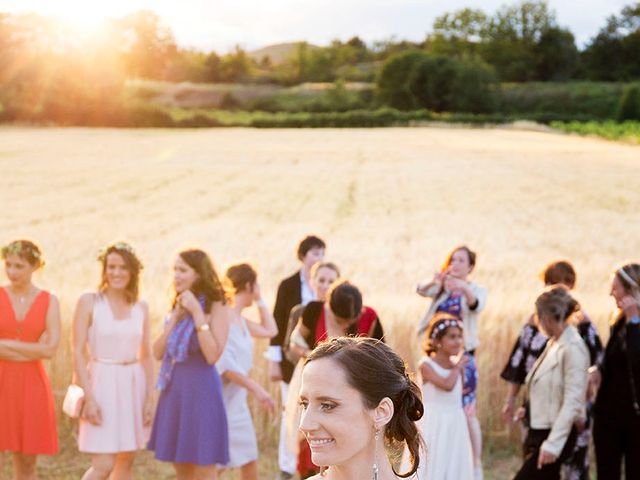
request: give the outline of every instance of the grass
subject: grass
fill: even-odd
[[[46,363],[59,404],[71,376],[69,324],[74,303],[82,292],[95,288],[99,273],[96,254],[105,243],[123,238],[131,242],[143,257],[142,296],[150,302],[155,334],[170,303],[171,261],[181,247],[200,246],[210,252],[218,268],[242,259],[256,263],[267,302],[273,302],[277,282],[296,268],[294,245],[305,234],[314,232],[328,241],[328,255],[364,293],[366,303],[378,310],[390,344],[413,366],[418,354],[413,328],[428,304],[412,292],[417,281],[432,274],[452,246],[465,241],[480,253],[474,279],[489,288],[489,302],[481,323],[479,411],[485,439],[485,479],[509,479],[518,464],[518,431],[509,431],[498,415],[507,387],[497,378],[521,324],[529,313],[540,286],[537,274],[548,261],[564,257],[573,261],[578,272],[578,296],[606,340],[608,312],[612,306],[608,293],[610,271],[621,261],[637,257],[640,246],[638,209],[640,192],[629,179],[637,176],[639,147],[574,136],[496,128],[280,129],[72,129],[3,127],[0,131],[0,204],[5,205],[0,220],[0,244],[25,235],[41,244],[48,264],[35,281],[58,294],[62,304],[64,338],[54,360]],[[76,452],[75,423],[59,415],[61,454],[40,460],[40,478],[63,480],[78,478],[90,460]],[[273,478],[276,467],[277,424],[252,406],[259,438],[262,478]],[[136,478],[173,478],[172,468],[142,453],[137,460]],[[254,376],[277,396],[277,387],[268,383],[265,362],[261,355],[267,344],[257,342]]]
[[[551,127],[565,132],[574,133],[581,135],[602,137],[611,140],[620,140],[638,144],[640,141],[640,121],[634,121],[616,122],[612,121],[598,122],[593,121],[589,122],[558,122],[556,121],[551,123]]]

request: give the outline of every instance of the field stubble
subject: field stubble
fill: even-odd
[[[536,275],[548,261],[568,257],[578,269],[577,294],[605,339],[611,302],[607,295],[610,271],[624,259],[639,259],[640,191],[637,187],[640,155],[637,147],[549,133],[496,129],[427,128],[351,130],[140,130],[3,128],[0,132],[0,202],[4,207],[0,222],[0,244],[24,235],[41,243],[48,263],[36,282],[60,296],[64,327],[62,344],[48,368],[59,403],[71,376],[69,326],[75,299],[98,283],[97,251],[108,242],[124,238],[136,247],[145,264],[142,280],[143,297],[150,302],[156,334],[171,297],[171,262],[180,248],[198,246],[210,252],[220,272],[231,262],[248,259],[257,265],[265,298],[272,303],[278,281],[296,268],[294,246],[299,238],[313,231],[328,240],[328,256],[363,290],[365,302],[378,310],[390,344],[413,366],[419,354],[412,329],[428,304],[412,292],[417,281],[431,276],[453,244],[467,243],[479,253],[475,280],[489,289],[489,302],[481,323],[479,411],[485,440],[486,478],[508,478],[517,462],[518,431],[506,428],[498,415],[507,388],[498,376],[520,326],[529,313],[541,283]],[[61,454],[40,460],[42,479],[77,479],[90,460],[76,452],[74,423],[59,414]],[[264,479],[274,477],[277,428],[274,417],[254,409]],[[137,459],[137,478],[172,478],[173,470],[145,453]],[[261,355],[267,342],[257,342],[254,377],[267,385],[266,364]]]

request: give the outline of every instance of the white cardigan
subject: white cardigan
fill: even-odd
[[[466,351],[475,350],[479,345],[479,326],[478,328],[479,315],[486,305],[487,297],[487,289],[476,284],[470,281],[469,286],[478,303],[474,310],[469,309],[466,298],[463,294],[461,300],[461,315],[464,327],[464,342]],[[427,291],[425,296],[433,299],[427,311],[418,324],[417,333],[420,337],[427,328],[431,319],[436,312],[439,305],[445,301],[449,292],[445,290],[438,298],[434,298],[440,289],[436,284]]]

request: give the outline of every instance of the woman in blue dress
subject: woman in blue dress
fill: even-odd
[[[207,254],[200,250],[188,250],[180,253],[174,264],[174,285],[176,294],[173,307],[166,320],[163,334],[154,342],[153,349],[155,357],[162,362],[157,385],[160,396],[148,448],[154,451],[157,459],[173,463],[178,480],[217,480],[216,464],[226,464],[229,460],[228,429],[222,393],[222,383],[215,366],[223,351],[228,336],[230,312],[225,303],[222,285]]]

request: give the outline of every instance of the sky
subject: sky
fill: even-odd
[[[249,50],[277,43],[305,40],[318,45],[325,45],[334,39],[347,40],[356,34],[368,43],[392,38],[422,41],[438,15],[465,7],[480,8],[490,15],[504,4],[515,4],[518,0],[401,0],[150,0],[104,0],[100,2],[89,0],[0,0],[0,12],[21,13],[32,12],[60,17],[69,23],[89,29],[93,28],[104,18],[123,16],[134,11],[145,9],[155,11],[172,30],[179,46],[227,52],[237,45]],[[583,46],[604,24],[609,15],[619,13],[623,6],[631,4],[634,0],[549,0],[548,4],[555,12],[560,26],[567,27],[574,33],[578,46]]]

